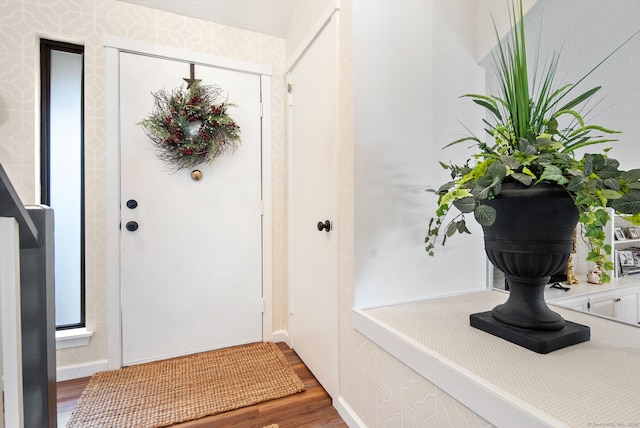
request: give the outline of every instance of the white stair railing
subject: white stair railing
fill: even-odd
[[[20,296],[20,264],[19,227],[17,221],[13,218],[0,217],[0,342],[1,346],[0,359],[0,370],[2,370],[2,388],[4,399],[4,414],[2,414],[2,406],[0,406],[0,428],[4,426],[22,428],[24,424],[23,417],[23,397],[22,356]]]

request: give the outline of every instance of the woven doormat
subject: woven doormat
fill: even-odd
[[[66,428],[131,427],[164,427],[290,395],[303,391],[305,387],[288,363],[284,355],[274,343],[266,342],[224,349],[178,358],[133,366],[113,371],[97,373],[90,380],[81,396]]]

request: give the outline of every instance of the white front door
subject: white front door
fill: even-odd
[[[189,63],[122,52],[120,56],[120,78],[121,246],[121,301],[123,366],[133,364],[262,340],[261,114],[260,75],[199,65],[195,65],[195,77],[205,85],[216,85],[222,88],[230,102],[237,105],[227,110],[241,128],[241,144],[235,153],[225,153],[211,164],[174,172],[156,157],[151,143],[138,123],[151,112],[154,104],[152,93],[162,89],[171,90],[181,85],[190,74]],[[203,179],[196,181],[190,177],[193,169],[201,170]],[[137,222],[138,229],[130,232],[125,226],[130,222]],[[127,201],[136,201],[136,208],[128,208]]]
[[[289,114],[290,134],[290,203],[289,253],[290,273],[289,283],[291,298],[289,331],[293,348],[332,397],[337,398],[338,386],[337,239],[336,229],[340,226],[336,223],[337,210],[336,155],[338,134],[337,59],[337,17],[334,15],[291,70],[288,77],[291,87]],[[317,224],[329,220],[331,230],[318,230]]]

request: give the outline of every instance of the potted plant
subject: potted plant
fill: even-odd
[[[565,329],[566,323],[559,315],[549,309],[544,301],[544,288],[550,276],[565,266],[573,245],[573,233],[577,222],[581,223],[589,248],[588,260],[602,267],[602,281],[609,282],[613,264],[609,259],[612,247],[605,242],[604,227],[610,219],[608,208],[636,223],[640,222],[640,169],[625,171],[619,169],[619,162],[608,155],[610,147],[606,147],[598,153],[579,154],[586,148],[615,141],[609,137],[617,131],[585,122],[581,109],[601,87],[597,87],[578,93],[576,87],[602,63],[632,38],[625,42],[574,84],[559,85],[555,80],[555,73],[560,56],[556,52],[544,69],[534,64],[535,75],[531,77],[527,57],[521,0],[519,13],[512,2],[510,10],[513,30],[504,42],[499,39],[493,58],[493,65],[499,81],[499,93],[495,95],[468,94],[464,96],[485,109],[488,117],[484,121],[490,142],[472,135],[451,142],[446,147],[470,141],[478,150],[461,165],[440,163],[451,173],[451,180],[434,191],[438,197],[438,208],[430,222],[425,240],[427,253],[433,257],[439,236],[443,235],[442,243],[457,233],[470,233],[466,225],[466,216],[471,214],[483,228],[485,236],[485,249],[491,262],[505,272],[510,288],[510,300],[492,310],[490,323],[500,322],[523,329],[554,331]],[[545,232],[550,232],[550,241],[541,242]],[[579,341],[588,340],[588,334],[581,333]],[[451,217],[453,207],[459,212]]]

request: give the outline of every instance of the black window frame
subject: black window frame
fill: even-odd
[[[84,61],[84,46],[75,44],[45,39],[40,39],[40,75],[41,81],[40,162],[41,204],[50,205],[50,124],[51,112],[50,108],[51,74],[51,51],[62,51],[81,55],[82,61],[81,88],[81,111],[80,124],[81,134],[80,145],[81,149],[80,172],[81,177],[80,190],[80,275],[80,322],[75,324],[61,325],[56,325],[56,330],[65,330],[86,327],[86,298],[85,248],[85,135],[84,100],[85,96]]]

